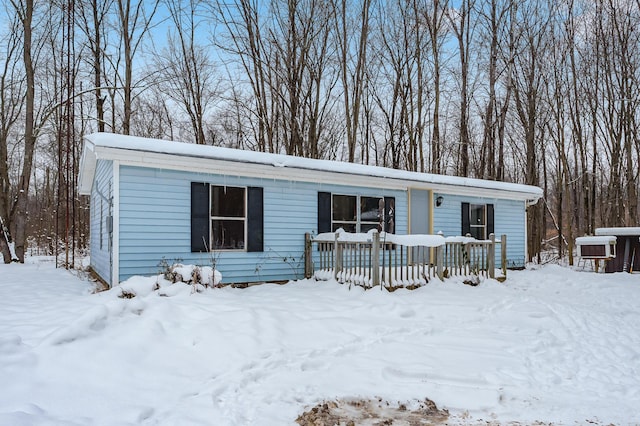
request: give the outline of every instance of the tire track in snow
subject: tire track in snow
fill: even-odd
[[[295,379],[295,383],[312,383],[315,375],[330,369],[334,363],[349,356],[357,358],[359,354],[367,354],[370,347],[389,339],[407,338],[414,334],[425,331],[421,329],[398,328],[385,330],[375,337],[367,339],[356,337],[333,347],[325,347],[299,351],[293,354],[280,351],[275,351],[264,353],[257,359],[253,359],[230,371],[226,372],[212,380],[210,386],[214,388],[202,392],[210,393],[213,406],[224,414],[220,417],[229,419],[228,425],[256,424],[259,419],[254,416],[260,415],[260,408],[253,405],[254,399],[244,397],[253,393],[253,389],[258,389],[267,382],[276,380],[285,368],[288,375],[293,371],[309,376],[308,380]],[[289,389],[272,395],[263,401],[268,404],[275,402],[283,402],[302,407],[303,404],[312,402],[307,397],[313,397],[313,386],[303,385],[296,389]],[[240,379],[231,386],[226,385],[216,386],[215,382],[230,383],[230,378],[238,375]]]

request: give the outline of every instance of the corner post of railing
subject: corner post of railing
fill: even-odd
[[[335,257],[334,264],[334,278],[339,281],[338,277],[341,271],[342,273],[343,264],[343,260],[342,249],[343,247],[338,240],[339,233],[337,231],[334,235],[334,253]]]
[[[371,285],[373,287],[381,285],[380,274],[380,234],[377,232],[372,232],[372,243],[371,268],[370,274],[372,281]]]
[[[488,248],[487,257],[487,262],[488,276],[493,279],[495,278],[495,234],[491,233],[489,236],[490,244]]]
[[[312,250],[312,244],[311,235],[309,232],[305,232],[304,260],[304,277],[307,279],[311,278],[313,273]]]
[[[436,271],[437,275],[441,281],[444,281],[444,245],[443,245],[436,247]]]
[[[503,275],[506,279],[507,273],[507,238],[506,234],[502,234],[501,237],[501,266],[503,274]]]

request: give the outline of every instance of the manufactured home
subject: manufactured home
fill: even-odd
[[[415,234],[470,235],[482,241],[491,234],[507,236],[506,267],[523,267],[526,259],[526,208],[543,196],[540,188],[526,185],[414,172],[344,162],[313,159],[103,133],[96,133],[85,138],[80,167],[79,193],[91,196],[91,268],[107,283],[114,285],[134,275],[151,275],[160,272],[162,261],[209,265],[215,261],[225,283],[246,283],[295,279],[304,276],[305,234],[315,235],[339,230],[362,233],[375,229],[398,235]]]

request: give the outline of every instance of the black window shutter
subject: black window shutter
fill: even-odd
[[[260,252],[264,251],[264,222],[263,199],[263,187],[249,187],[247,197],[247,230],[248,234],[247,243],[247,252]]]
[[[395,228],[395,197],[384,197],[385,205],[385,224],[384,231],[390,233],[395,233],[396,229]]]
[[[317,233],[331,232],[331,217],[332,219],[331,210],[331,193],[327,192],[318,192],[318,226]]]
[[[469,207],[470,209],[469,203],[462,202],[462,213],[461,211],[462,224],[461,235],[464,236],[468,234],[470,234],[470,214]]]
[[[490,234],[494,233],[494,208],[493,204],[487,204],[486,207],[486,218],[487,222],[486,227],[487,233],[486,238],[488,238]]]
[[[209,199],[209,184],[198,182],[191,182],[191,252],[199,252],[208,251],[209,247],[210,206]]]

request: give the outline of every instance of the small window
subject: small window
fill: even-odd
[[[377,197],[360,197],[360,232],[365,233],[372,229],[382,230],[381,224],[382,224],[385,212],[385,202],[383,198]]]
[[[217,186],[211,185],[211,205],[210,209],[211,217],[211,246],[213,250],[245,250],[246,222],[246,192],[245,188],[239,187]]]
[[[357,232],[357,196],[339,195],[333,195],[332,218],[332,231],[335,231],[340,228],[344,229],[347,232]]]
[[[477,204],[469,204],[470,226],[470,233],[473,238],[480,240],[486,240],[486,206]]]

